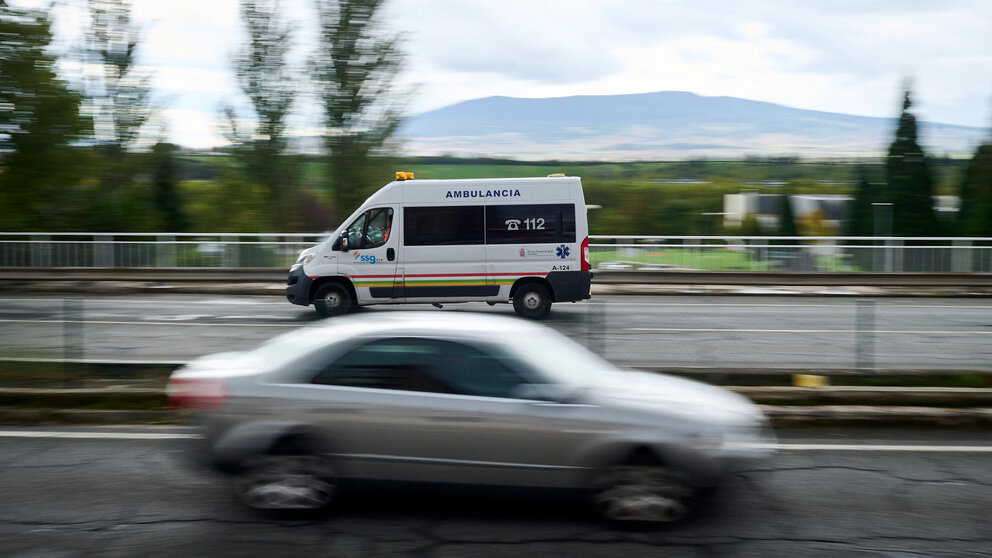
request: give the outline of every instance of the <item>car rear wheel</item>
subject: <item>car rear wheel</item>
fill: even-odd
[[[344,286],[333,283],[322,285],[317,291],[314,300],[314,306],[318,314],[322,317],[330,317],[345,314],[350,311],[353,305],[353,301],[350,293]]]
[[[549,313],[552,303],[550,294],[547,288],[537,283],[528,283],[519,287],[513,296],[513,304],[515,312],[522,317],[533,319],[543,319]]]
[[[248,506],[257,510],[274,512],[295,510],[315,512],[324,508],[332,501],[337,491],[336,473],[327,461],[316,456],[304,455],[263,455],[252,459],[245,465],[245,471],[235,479],[235,490],[240,499]]]
[[[626,524],[657,524],[677,521],[687,516],[691,510],[695,499],[695,491],[685,474],[659,464],[628,464],[611,467],[604,472],[595,484],[592,500],[598,514],[609,521]]]

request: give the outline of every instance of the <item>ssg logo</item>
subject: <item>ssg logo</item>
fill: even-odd
[[[355,261],[373,264],[377,263],[377,258],[373,255],[360,255],[358,251],[353,253]]]
[[[569,257],[570,251],[568,246],[563,244],[556,248],[556,254],[558,258],[565,259]]]

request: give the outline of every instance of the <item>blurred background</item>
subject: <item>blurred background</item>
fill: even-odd
[[[593,235],[992,236],[992,14],[983,2],[837,4],[799,7],[771,2],[745,8],[720,3],[592,2],[499,3],[271,0],[245,1],[3,0],[0,16],[0,231],[320,233],[333,229],[370,193],[390,180],[395,169],[414,171],[418,178],[542,176],[556,171],[583,177],[588,203],[601,206],[590,218]]]
[[[642,555],[646,549],[700,556],[988,555],[988,435],[992,414],[992,6],[987,0],[679,1],[639,0],[0,0],[0,424],[0,495],[0,556],[271,555],[270,545],[308,555],[547,555],[549,549],[578,554]],[[247,514],[215,480],[192,473],[180,457],[190,431],[176,424],[165,397],[165,380],[174,368],[208,353],[251,349],[265,339],[316,321],[313,310],[290,305],[283,296],[287,271],[302,250],[320,241],[398,170],[422,178],[501,178],[565,174],[581,177],[590,216],[593,299],[576,305],[556,304],[547,323],[621,366],[686,376],[727,387],[759,403],[778,429],[780,457],[770,466],[744,473],[729,506],[666,533],[616,533],[564,507],[385,498],[363,503],[325,523],[268,522]],[[442,310],[511,313],[508,307],[477,304]]]

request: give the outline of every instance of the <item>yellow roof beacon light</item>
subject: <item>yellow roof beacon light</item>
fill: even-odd
[[[412,180],[414,179],[414,172],[408,172],[400,171],[395,173],[395,178],[397,181]]]
[[[547,175],[549,178],[554,177],[563,177],[567,176],[563,173],[555,173]]]

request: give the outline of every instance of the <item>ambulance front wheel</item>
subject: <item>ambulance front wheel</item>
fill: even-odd
[[[352,297],[346,288],[338,284],[332,283],[324,285],[317,290],[314,300],[314,305],[318,315],[325,318],[345,314],[350,311],[353,305]]]
[[[519,316],[531,319],[543,319],[549,313],[552,303],[550,293],[546,287],[537,283],[529,283],[519,287],[515,293],[513,299],[513,303],[514,309]]]

